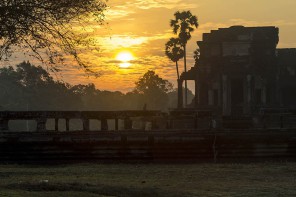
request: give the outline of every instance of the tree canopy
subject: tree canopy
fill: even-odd
[[[178,63],[177,63],[184,55],[184,51],[182,45],[182,44],[179,38],[170,38],[170,40],[166,43],[165,48],[165,53],[167,57],[171,60],[176,63],[177,78],[179,79],[179,74]]]
[[[184,55],[184,51],[181,45],[183,45],[182,44],[179,38],[170,38],[170,39],[166,44],[165,52],[168,57],[174,62],[176,62],[180,60]]]
[[[198,48],[192,53],[194,53],[194,57],[193,55],[195,62],[195,66],[198,66],[200,57],[200,49]]]
[[[169,99],[167,94],[173,90],[173,85],[168,81],[159,77],[154,71],[148,70],[135,84],[136,86],[134,92],[138,94],[142,95],[142,99],[146,107],[146,104],[148,109],[158,109],[167,110],[168,101]]]
[[[151,92],[156,92],[154,91],[160,92],[167,93],[171,91],[173,87],[171,83],[168,81],[163,79],[157,75],[154,71],[150,70],[149,70],[134,84],[136,84],[135,91],[136,91],[143,94],[147,94]]]
[[[62,54],[67,54],[72,56],[77,61],[79,65],[87,69],[87,65],[81,61],[77,52],[77,46],[83,44],[87,44],[85,37],[77,35],[72,28],[74,23],[77,25],[81,25],[91,17],[101,24],[103,22],[104,16],[103,12],[106,7],[106,3],[102,0],[0,0],[0,60],[7,58],[13,53],[13,46],[21,47],[23,52],[28,53],[37,58],[44,63],[52,65],[57,62],[61,62],[64,60]]]
[[[136,85],[135,90],[125,94],[117,91],[115,92],[97,89],[94,84],[83,84],[71,85],[61,81],[54,80],[46,70],[39,66],[35,66],[28,62],[24,62],[13,67],[6,67],[0,68],[0,110],[77,110],[81,111],[86,110],[100,110],[104,111],[111,110],[141,110],[146,103],[148,110],[166,110],[169,108],[176,107],[177,103],[177,92],[171,89],[172,85],[168,81],[161,78],[152,71],[145,74],[141,78],[139,86]]]
[[[178,11],[174,14],[175,18],[176,19],[171,20],[170,25],[173,29],[174,34],[178,34],[178,36],[183,44],[184,45],[186,45],[188,41],[191,37],[191,33],[199,26],[197,17],[193,15],[192,14],[190,11],[186,11],[180,12]]]

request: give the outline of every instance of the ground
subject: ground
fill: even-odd
[[[131,196],[140,197],[151,196],[155,197],[160,196],[176,196],[180,197],[193,196],[296,196],[296,163],[254,163],[252,164],[84,164],[50,165],[46,166],[42,165],[0,165],[0,196],[11,196],[15,197],[20,196],[71,196],[75,197],[92,196]]]

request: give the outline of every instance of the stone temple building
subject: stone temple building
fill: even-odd
[[[190,106],[184,106],[187,108],[192,108],[195,110],[211,110],[224,116],[249,115],[259,113],[261,109],[272,108],[296,108],[296,49],[277,49],[277,45],[279,41],[279,29],[275,27],[254,27],[234,26],[229,28],[222,28],[203,34],[203,40],[196,42],[200,49],[200,57],[197,64],[187,72],[182,74],[178,83],[178,109],[183,108],[183,100],[182,85],[184,80],[195,80],[195,97]]]

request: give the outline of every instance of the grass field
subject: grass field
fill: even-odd
[[[72,196],[76,197],[91,196],[131,196],[140,197],[151,196],[155,197],[160,196],[249,196],[296,196],[296,163],[257,163],[255,164],[81,164],[45,166],[17,165],[0,165],[0,196]]]

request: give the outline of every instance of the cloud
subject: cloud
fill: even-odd
[[[109,8],[105,13],[106,18],[107,22],[109,20],[119,20],[117,19],[122,18],[128,16],[133,13],[135,13],[135,11],[132,11],[134,10],[128,8],[128,6],[116,6],[112,8]]]
[[[143,37],[135,35],[128,35],[124,34],[126,35],[113,35],[110,37],[98,37],[96,38],[98,42],[103,44],[102,48],[105,49],[111,50],[115,50],[119,48],[128,48],[136,45],[140,45],[146,42],[147,42],[147,37]]]
[[[131,14],[138,13],[140,9],[141,10],[147,10],[159,8],[172,9],[193,9],[198,7],[198,5],[196,2],[192,1],[176,0],[130,0],[132,1],[127,1],[125,2],[121,1],[117,1],[109,2],[109,8],[106,13],[106,18],[109,20],[117,20],[120,18],[124,18],[130,16]],[[133,18],[130,20],[134,20]]]
[[[150,33],[144,33],[144,35],[128,34],[121,34],[123,35],[117,34],[110,36],[112,37],[106,36],[100,36],[94,37],[95,42],[99,44],[101,52],[105,53],[109,53],[108,52],[113,54],[125,49],[137,49],[142,48],[140,49],[144,50],[146,49],[144,48],[149,46],[148,50],[153,50],[153,48],[159,50],[159,47],[155,47],[160,43],[153,43],[152,45],[152,42],[158,42],[163,39],[161,46],[164,46],[164,42],[174,35],[170,34],[172,33],[164,32],[166,33],[158,33],[154,34]]]
[[[136,6],[141,9],[145,9],[160,8],[175,9],[173,8],[184,9],[192,9],[197,7],[196,2],[195,4],[191,3],[185,3],[184,1],[178,0],[136,0],[135,3]]]

